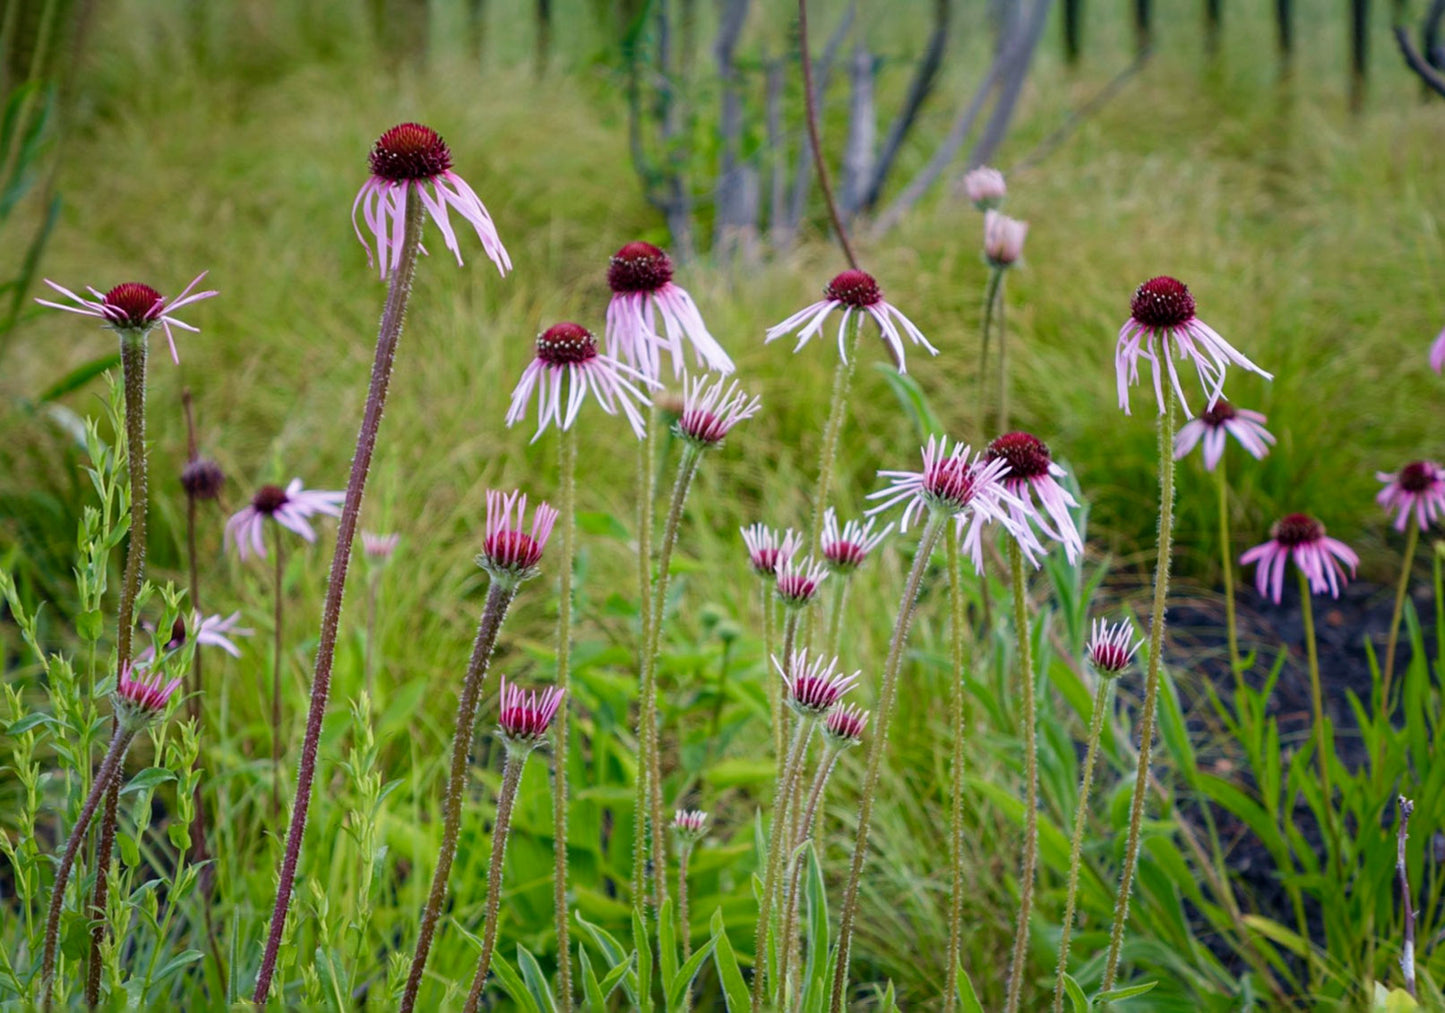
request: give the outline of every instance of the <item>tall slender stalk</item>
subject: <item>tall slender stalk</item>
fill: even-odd
[[[996,288],[996,328],[999,353],[998,408],[998,423],[997,434],[1002,435],[1009,432],[1008,381],[1006,327],[1006,310],[1005,287],[1003,279],[1006,270],[999,269],[1000,279]]]
[[[1414,809],[1414,802],[1401,794],[1397,800],[1400,818],[1397,834],[1397,857],[1396,868],[1401,894],[1403,910],[1403,943],[1400,961],[1406,989],[1410,996],[1417,997],[1415,949],[1416,916],[1410,889],[1406,859],[1406,848],[1409,821]]]
[[[464,1013],[477,1013],[495,948],[499,907],[501,897],[504,859],[514,805],[528,753],[519,751],[515,756],[509,747],[505,761],[503,778],[493,831],[484,914],[483,945],[468,997],[464,1006]]]
[[[492,578],[459,699],[450,770],[443,806],[444,834],[430,891],[422,916],[418,941],[400,1008],[403,1013],[413,1010],[446,892],[450,873],[458,844],[467,772],[477,712],[499,631],[519,587],[515,581]]]
[[[982,332],[976,395],[978,438],[981,442],[987,442],[989,437],[986,422],[986,392],[988,355],[993,325],[995,307],[998,301],[1003,279],[1004,268],[991,266],[988,280],[986,284],[983,312]],[[1002,431],[994,435],[1002,435]]]
[[[127,750],[135,735],[135,731],[125,727],[117,717],[111,743],[92,783],[91,789],[69,838],[54,878],[45,932],[41,974],[42,988],[42,1006],[48,1010],[51,1004],[60,918],[63,910],[67,882],[76,858],[102,797],[112,782],[116,781]],[[105,875],[99,869],[96,875]]]
[[[148,340],[144,331],[122,330],[120,336],[125,408],[128,471],[130,484],[130,533],[118,611],[117,650],[117,678],[132,662],[136,601],[141,589],[147,553],[148,471],[146,444],[146,371]],[[118,777],[107,785],[96,853],[96,871],[90,910],[92,924],[85,990],[87,1006],[97,1006],[100,998],[101,952],[107,928],[105,913],[108,901],[108,873],[114,846],[120,785]]]
[[[1026,969],[1034,884],[1036,874],[1038,839],[1037,813],[1038,801],[1036,691],[1032,658],[1031,629],[1026,597],[1025,574],[1021,552],[1017,540],[1010,538],[1008,544],[1022,692],[1026,786],[1025,823],[1019,906],[1006,1006],[1007,1013],[1015,1013],[1019,1008]]]
[[[682,842],[679,848],[679,860],[677,888],[679,900],[679,928],[684,963],[692,955],[688,888],[688,872],[693,842],[689,839]],[[690,1006],[691,988],[689,984],[686,998]]]
[[[1234,587],[1234,558],[1231,546],[1229,519],[1229,489],[1226,472],[1226,460],[1222,456],[1215,472],[1218,496],[1219,530],[1225,601],[1227,636],[1231,669],[1236,679],[1236,687],[1242,677],[1242,667],[1238,644],[1235,594]]]
[[[801,796],[795,798],[794,808],[801,811],[794,821],[789,853],[785,867],[786,905],[783,923],[782,948],[783,959],[780,980],[784,989],[788,987],[791,962],[795,951],[801,948],[799,933],[799,895],[802,866],[802,848],[812,836],[817,810],[827,782],[841,749],[825,741],[805,808],[800,806]],[[812,946],[827,947],[825,940],[812,940]],[[801,790],[801,778],[797,778],[797,785]]]
[[[1063,1009],[1068,958],[1081,866],[1083,839],[1088,820],[1090,795],[1110,686],[1113,680],[1097,673],[1098,683],[1094,698],[1086,753],[1072,835],[1065,911],[1062,922],[1053,1006],[1054,1013],[1062,1013]]]
[[[778,891],[782,857],[789,851],[788,814],[794,784],[814,722],[811,718],[794,721],[794,731],[783,777],[779,780],[775,798],[763,891],[759,906],[759,914],[755,937],[754,971],[752,985],[752,1011],[756,1013],[763,1009],[764,981],[767,969],[773,902]]]
[[[387,297],[380,325],[368,396],[359,431],[327,584],[305,734],[298,770],[297,785],[267,940],[251,1001],[262,1006],[268,999],[297,872],[315,776],[320,736],[328,700],[341,612],[350,557],[398,343],[413,282],[423,223],[423,210],[417,188],[407,188],[404,234],[399,262],[391,274]]]
[[[771,677],[770,668],[776,633],[775,581],[769,578],[763,578],[759,580],[760,596],[760,606],[763,624],[763,663],[767,687],[770,714],[778,715],[781,705],[781,689]],[[775,719],[772,723],[773,737],[773,751],[775,756],[783,755],[782,728]]]
[[[823,654],[827,657],[834,657],[838,655],[841,632],[842,619],[847,599],[847,593],[852,576],[847,573],[836,573],[834,577],[834,582],[827,634]]]
[[[1144,807],[1149,779],[1149,762],[1154,734],[1157,699],[1161,670],[1165,615],[1171,559],[1174,511],[1175,467],[1173,452],[1177,406],[1175,394],[1170,386],[1166,393],[1166,409],[1159,419],[1160,489],[1160,516],[1154,592],[1151,615],[1144,701],[1139,724],[1140,741],[1138,767],[1132,799],[1124,865],[1121,874],[1102,989],[1106,991],[1113,988],[1117,975],[1133,880],[1137,865]]]
[[[1391,690],[1399,632],[1419,537],[1418,525],[1409,524],[1400,577],[1397,587],[1384,660],[1379,709],[1378,713],[1388,715],[1391,707]],[[1382,751],[1385,738],[1381,737]]]
[[[1310,678],[1314,728],[1316,741],[1316,757],[1323,795],[1324,824],[1334,855],[1334,864],[1338,866],[1340,841],[1334,820],[1332,787],[1330,769],[1333,752],[1332,739],[1328,734],[1323,708],[1316,636],[1312,604],[1312,596],[1307,575],[1297,568],[1301,597],[1302,613]]]
[[[963,574],[957,531],[955,527],[946,538],[947,561],[950,585],[950,645],[952,665],[950,675],[950,723],[952,742],[949,847],[951,874],[948,965],[944,1009],[950,1013],[956,1010],[960,1001],[958,975],[962,949],[964,886],[964,768],[965,708],[964,689],[966,604],[962,583]]]
[[[562,1013],[570,1013],[573,1007],[567,891],[568,883],[567,841],[568,837],[568,784],[569,728],[573,571],[576,532],[575,507],[576,434],[573,428],[561,430],[559,444],[559,520],[561,527],[561,565],[557,633],[557,685],[565,694],[555,716],[556,741],[554,748],[554,914],[558,953],[558,999]],[[480,985],[486,974],[481,973],[473,987],[474,995],[480,997]]]
[[[284,598],[283,593],[284,575],[283,542],[280,525],[275,525],[274,617],[271,717],[272,752],[272,819],[278,820],[281,812],[280,789],[282,745],[282,686]]]
[[[800,58],[803,81],[807,125],[816,173],[826,203],[837,240],[851,268],[858,269],[858,263],[836,203],[830,183],[827,167],[821,148],[817,105],[808,40],[808,26],[806,0],[798,0],[798,23]]]
[[[820,550],[824,524],[824,516],[830,494],[839,438],[847,412],[848,400],[856,364],[858,346],[865,314],[855,311],[848,323],[849,333],[846,339],[846,356],[836,365],[828,418],[825,424],[820,452],[818,478],[814,493],[810,535],[812,555],[817,556]]]
[[[897,679],[908,634],[916,610],[923,577],[947,517],[931,513],[922,533],[900,602],[898,614],[884,669],[861,793],[857,834],[842,906],[836,962],[831,991],[830,1007],[833,1013],[841,1013],[844,1003],[854,922],[856,918],[862,870],[867,858],[867,850],[874,800],[887,740],[887,730],[897,690]]]

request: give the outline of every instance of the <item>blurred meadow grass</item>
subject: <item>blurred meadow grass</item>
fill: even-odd
[[[378,734],[387,778],[402,778],[381,831],[402,862],[424,865],[396,889],[389,923],[407,948],[434,839],[453,689],[465,659],[485,581],[474,565],[487,487],[553,493],[555,439],[502,427],[508,394],[541,328],[563,318],[601,328],[607,256],[629,238],[668,239],[629,167],[620,75],[603,59],[604,33],[581,7],[561,15],[550,73],[533,74],[528,14],[494,4],[484,61],[467,60],[457,41],[460,4],[433,3],[425,61],[377,42],[352,3],[191,5],[172,0],[127,0],[99,14],[57,183],[67,205],[41,272],[72,289],[138,277],[171,294],[203,268],[221,295],[189,317],[203,333],[181,337],[179,370],[152,344],[152,574],[181,574],[184,504],[176,478],[186,455],[179,390],[194,390],[202,448],[226,467],[230,510],[261,483],[298,477],[317,489],[343,486],[383,294],[346,220],[373,138],[396,121],[434,124],[494,216],[518,270],[502,281],[472,243],[460,270],[435,236],[418,276],[362,527],[402,533],[398,559],[380,576]],[[1132,418],[1116,409],[1111,351],[1135,285],[1156,273],[1177,274],[1193,287],[1202,317],[1276,378],[1230,377],[1231,400],[1267,413],[1280,444],[1262,464],[1233,460],[1236,553],[1288,510],[1311,510],[1364,555],[1364,577],[1391,579],[1396,543],[1374,503],[1375,473],[1439,451],[1441,380],[1425,366],[1427,344],[1445,322],[1445,111],[1421,96],[1378,30],[1369,100],[1362,116],[1345,111],[1344,19],[1334,4],[1302,4],[1295,73],[1278,81],[1265,5],[1229,5],[1220,61],[1205,60],[1193,2],[1159,3],[1159,50],[1135,80],[1035,166],[1010,174],[1009,213],[1032,222],[1023,267],[1010,273],[1008,318],[1013,414],[1072,469],[1091,506],[1092,553],[1113,558],[1121,591],[1149,564],[1155,523],[1156,444],[1147,398],[1137,391]],[[765,408],[704,468],[689,507],[673,648],[719,649],[705,616],[753,628],[756,592],[736,531],[743,523],[804,524],[832,371],[832,342],[762,344],[764,328],[813,298],[841,263],[817,219],[800,247],[752,266],[699,260],[678,273]],[[938,816],[946,802],[944,699],[944,610],[926,607],[916,640],[921,662],[905,694],[874,844],[880,854],[858,953],[868,972],[920,997],[942,972],[948,880]],[[22,403],[67,371],[110,350],[109,337],[64,314],[34,313],[0,365],[0,535],[40,593],[62,605],[79,486],[66,436]],[[885,291],[943,351],[936,360],[910,348],[909,370],[950,432],[978,442],[975,375],[983,282],[979,217],[946,180],[890,235],[859,240]],[[201,539],[208,610],[242,609],[259,631],[243,663],[219,662],[227,723],[213,749],[242,839],[265,825],[267,788],[265,706],[252,682],[263,663],[270,584],[220,551],[221,512],[206,511]],[[1091,17],[1082,68],[1065,69],[1052,25],[1000,164],[1008,172],[1130,58],[1121,8]],[[879,467],[914,467],[920,440],[868,349],[843,440],[840,484],[857,510]],[[1005,967],[1017,842],[1004,815],[977,797],[970,968]],[[613,418],[584,415],[580,504],[598,531],[632,528],[633,439]],[[582,638],[627,645],[635,569],[628,537],[583,537]],[[288,711],[300,731],[326,550],[294,548],[288,570]],[[1218,560],[1212,487],[1193,459],[1180,468],[1179,570],[1212,587]],[[904,565],[891,552],[872,565],[876,593],[851,596],[850,652],[863,668],[879,664]],[[537,585],[524,591],[499,659],[515,678],[547,667],[552,594]],[[361,589],[342,628],[349,632],[323,755],[338,758],[361,674]],[[270,897],[271,868],[241,846],[221,858],[253,940]],[[900,171],[920,166],[980,62],[951,64]],[[862,15],[882,50],[914,52],[924,16],[894,17],[880,5]],[[518,829],[546,837],[545,778],[534,764]],[[971,746],[969,770],[998,783],[1019,777],[990,744]],[[720,792],[715,803],[746,841],[752,800]],[[311,871],[321,867],[319,842],[345,818],[339,795],[312,833]],[[960,51],[977,56],[987,44],[980,12],[969,8]],[[824,141],[839,150],[845,103],[836,78]],[[544,934],[546,885],[516,886],[536,903],[522,925]],[[469,951],[454,938],[437,950],[437,968],[465,972]],[[785,20],[770,13],[749,30],[781,47]],[[851,822],[853,766],[847,766],[833,817]],[[765,679],[754,638],[737,677]],[[880,79],[883,110],[907,83],[897,71]],[[66,399],[81,414],[96,412],[95,385]],[[840,5],[821,5],[815,50]],[[1003,982],[976,978],[987,1006]],[[733,756],[763,734],[747,728]],[[480,885],[458,901],[480,907]],[[481,845],[468,875],[481,882]],[[746,891],[740,875],[718,893]]]

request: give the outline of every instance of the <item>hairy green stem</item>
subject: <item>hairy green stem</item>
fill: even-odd
[[[1087,747],[1072,834],[1065,911],[1062,921],[1053,1005],[1053,1013],[1062,1013],[1065,994],[1065,981],[1082,859],[1083,838],[1088,821],[1090,795],[1110,686],[1113,680],[1099,675],[1093,705]]]
[[[693,845],[689,839],[680,845],[677,889],[679,900],[679,929],[684,963],[690,957],[692,952],[688,892],[688,871]],[[691,985],[687,991],[687,1000],[690,1005]]]
[[[395,357],[413,281],[424,215],[418,189],[413,187],[407,191],[404,232],[399,262],[391,277],[379,331],[366,404],[358,434],[328,578],[304,739],[298,769],[298,779],[268,936],[251,1002],[264,1006],[269,996],[298,868],[315,777],[323,721],[328,701],[341,613],[350,558]]]
[[[819,804],[840,750],[825,742],[808,798],[808,803],[794,823],[784,878],[787,885],[785,916],[783,922],[783,959],[780,979],[784,992],[783,1008],[787,1007],[787,992],[791,962],[796,950],[800,957],[801,943],[799,936],[799,893],[802,868],[802,849],[813,834],[813,828]],[[825,949],[828,942],[824,940],[812,940],[813,945]],[[796,783],[801,790],[801,777]]]
[[[1000,279],[997,288],[996,330],[999,353],[999,372],[998,427],[996,435],[1003,435],[1009,431],[1007,348],[1006,335],[1006,309],[1005,286],[1003,280],[1006,271],[998,268]]]
[[[1330,768],[1334,753],[1323,710],[1323,702],[1311,592],[1308,579],[1302,570],[1297,570],[1300,588],[1302,613],[1310,678],[1314,728],[1316,741],[1316,757],[1323,795],[1324,824],[1331,846],[1335,865],[1339,864],[1340,839],[1337,833],[1334,819],[1332,786]]]
[[[962,951],[963,913],[965,885],[964,870],[964,834],[965,696],[964,691],[966,604],[962,582],[963,574],[957,529],[953,527],[946,539],[947,561],[950,585],[950,647],[952,664],[950,675],[950,724],[952,739],[949,848],[951,872],[948,963],[944,1008],[948,1013],[955,1011],[960,1001],[958,974]]]
[[[557,632],[557,686],[564,694],[555,718],[556,742],[554,748],[554,863],[553,882],[555,927],[558,950],[558,1000],[562,1013],[571,1013],[573,1003],[569,933],[568,882],[568,780],[570,685],[573,578],[576,533],[575,508],[576,431],[569,428],[561,431],[559,443],[559,520],[561,528],[561,567]],[[483,974],[474,985],[474,994],[478,996]]]
[[[645,673],[650,642],[652,572],[655,484],[653,464],[656,451],[657,412],[652,411],[644,437],[639,443],[636,470],[636,484],[638,527],[637,543],[639,624],[638,673]],[[637,740],[638,749],[634,814],[633,867],[631,890],[635,905],[645,921],[648,890],[647,874],[648,812],[650,766],[645,722],[642,712],[646,707],[646,688],[645,683],[639,687],[641,699]]]
[[[812,555],[816,558],[820,552],[825,512],[830,494],[840,435],[847,413],[848,400],[856,364],[858,346],[865,314],[856,310],[849,321],[845,355],[836,366],[828,416],[824,428],[819,460],[818,478],[814,493],[810,535]]]
[[[1166,407],[1159,420],[1160,488],[1160,516],[1155,581],[1149,633],[1149,649],[1144,698],[1139,727],[1140,739],[1138,765],[1132,799],[1124,862],[1111,930],[1110,943],[1102,985],[1104,991],[1112,989],[1117,976],[1133,881],[1136,869],[1149,776],[1149,762],[1154,734],[1157,699],[1161,672],[1165,616],[1172,548],[1175,482],[1173,446],[1177,406],[1174,390],[1167,384]]]
[[[1038,801],[1036,690],[1032,659],[1031,630],[1026,596],[1025,575],[1022,556],[1017,540],[1011,538],[1008,544],[1022,692],[1024,748],[1026,782],[1025,823],[1019,905],[1006,1006],[1007,1013],[1015,1013],[1019,1008],[1026,969],[1032,904],[1037,861],[1038,837],[1037,813]]]
[[[830,658],[837,656],[841,637],[842,618],[847,600],[847,593],[851,580],[851,574],[843,572],[833,574],[834,582],[829,623],[823,656]]]
[[[842,1013],[846,991],[852,934],[857,911],[862,872],[867,859],[868,840],[876,791],[887,741],[888,726],[897,691],[897,680],[908,635],[916,610],[922,581],[943,526],[949,518],[931,513],[920,539],[899,605],[898,615],[885,664],[874,722],[874,734],[870,742],[860,800],[857,833],[842,905],[836,961],[831,990],[830,1007],[832,1013]]]
[[[770,830],[764,885],[755,935],[755,955],[752,988],[752,1011],[756,1013],[763,1009],[764,980],[766,976],[768,944],[771,934],[772,908],[775,895],[778,891],[782,857],[789,851],[788,814],[794,784],[806,745],[815,723],[814,719],[800,719],[794,723],[794,732],[783,775],[776,790],[772,824]]]
[[[504,772],[493,831],[484,913],[483,942],[481,952],[463,1013],[477,1013],[495,948],[499,908],[502,891],[503,866],[514,804],[528,754],[522,751],[515,756],[509,747],[504,764]]]
[[[495,579],[491,582],[459,698],[450,769],[443,805],[444,834],[428,898],[422,916],[418,941],[401,1004],[401,1013],[410,1013],[414,1006],[443,904],[460,834],[463,801],[466,793],[466,779],[478,707],[484,692],[487,674],[499,631],[518,590],[516,581]]]
[[[1397,587],[1385,654],[1379,708],[1378,713],[1387,716],[1391,713],[1391,691],[1398,637],[1420,532],[1418,525],[1409,524],[1400,577]],[[1386,737],[1381,735],[1382,752],[1379,763],[1383,764],[1383,747]]]
[[[1219,531],[1226,614],[1227,639],[1231,669],[1236,681],[1236,688],[1242,683],[1242,666],[1238,644],[1234,575],[1235,564],[1231,544],[1229,518],[1229,488],[1227,478],[1225,460],[1222,456],[1216,469],[1216,481],[1218,497]]]
[[[778,717],[781,711],[781,688],[773,677],[771,668],[776,630],[775,580],[764,577],[760,582],[760,600],[763,622],[764,656],[763,660],[764,672],[770,711],[773,736],[773,751],[780,763],[784,748],[783,741],[784,728]]]
[[[989,277],[986,285],[983,312],[982,333],[977,382],[976,402],[978,415],[976,421],[978,430],[977,437],[981,443],[986,443],[989,437],[986,421],[986,395],[988,354],[993,324],[994,312],[1003,278],[1003,268],[991,267]]]

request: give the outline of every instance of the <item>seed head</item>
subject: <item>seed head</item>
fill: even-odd
[[[1006,481],[1011,479],[1030,480],[1048,475],[1052,462],[1049,448],[1042,440],[1026,432],[1016,431],[996,438],[988,445],[985,457],[986,461],[1003,460],[1008,464],[1008,471],[1001,477]]]
[[[1166,330],[1181,326],[1195,316],[1196,303],[1187,286],[1176,279],[1166,276],[1158,276],[1140,285],[1131,300],[1131,314],[1138,323],[1153,330]]]
[[[264,515],[273,515],[289,501],[286,491],[280,486],[268,484],[261,487],[254,495],[252,501],[253,508]]]
[[[839,302],[851,307],[866,308],[878,304],[883,298],[880,286],[873,276],[860,270],[851,269],[838,274],[829,282],[824,291],[825,298]]]
[[[105,294],[103,301],[106,316],[116,327],[126,329],[146,329],[154,318],[152,313],[164,305],[163,297],[155,289],[143,284],[130,282],[117,285]]]
[[[1315,518],[1302,513],[1292,513],[1275,522],[1271,529],[1271,538],[1287,549],[1320,541],[1326,534],[1325,526]]]
[[[554,325],[541,334],[536,341],[536,356],[542,362],[552,366],[564,366],[586,362],[598,356],[598,344],[593,334],[582,326],[571,322],[563,322]]]
[[[658,247],[645,242],[635,241],[624,245],[610,260],[608,274],[609,286],[614,293],[625,293],[636,292],[649,293],[656,292],[671,281],[673,276],[673,266],[670,257]]]
[[[434,130],[416,123],[403,123],[388,130],[375,142],[369,156],[372,175],[396,183],[435,178],[451,169],[452,161],[448,146]]]

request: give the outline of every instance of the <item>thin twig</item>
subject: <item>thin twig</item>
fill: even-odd
[[[816,99],[809,53],[806,0],[799,0],[799,39],[808,129],[819,186],[824,196],[837,239],[851,268],[859,270],[859,264],[839,213],[829,180],[820,142]]]
[[[1396,25],[1393,30],[1398,45],[1407,65],[1415,72],[1428,87],[1445,97],[1445,77],[1424,59],[1409,38],[1404,26]]]

